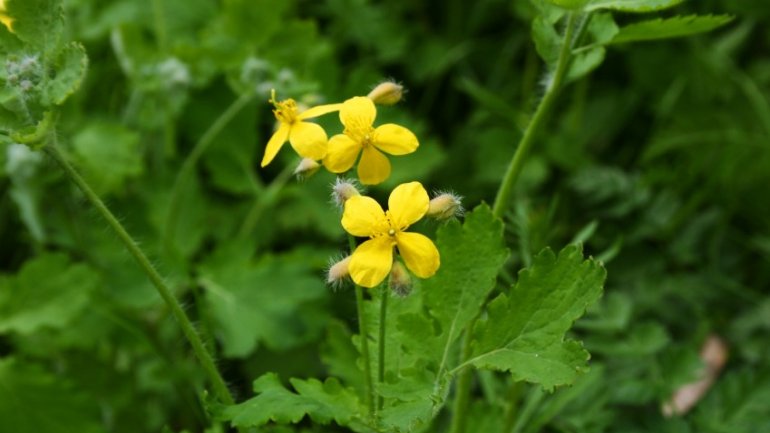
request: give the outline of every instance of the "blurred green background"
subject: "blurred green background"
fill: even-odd
[[[90,59],[89,74],[79,93],[64,106],[58,135],[75,163],[155,261],[215,349],[227,380],[241,398],[249,397],[251,380],[264,371],[276,371],[284,378],[329,375],[323,361],[326,335],[342,323],[355,327],[355,304],[350,289],[332,290],[324,285],[324,267],[346,249],[338,212],[328,200],[333,176],[323,172],[303,182],[283,181],[299,159],[287,147],[266,170],[257,167],[274,122],[268,101],[270,89],[308,104],[335,102],[366,93],[379,82],[392,77],[409,89],[400,105],[379,109],[377,118],[405,125],[416,133],[422,146],[414,155],[393,159],[393,176],[368,192],[379,199],[404,180],[419,180],[430,190],[452,190],[464,196],[466,208],[490,201],[540,94],[546,72],[530,38],[532,7],[528,1],[408,1],[330,0],[325,2],[254,0],[65,0],[70,38],[84,43]],[[770,7],[753,0],[694,0],[660,14],[731,13],[737,18],[725,28],[699,37],[612,47],[596,72],[567,86],[525,167],[506,225],[511,276],[544,247],[583,241],[586,253],[604,261],[609,273],[604,300],[576,325],[576,334],[592,354],[592,371],[573,387],[545,395],[525,387],[521,432],[770,432],[770,194]],[[146,278],[75,189],[44,156],[0,139],[0,432],[111,432],[202,431],[209,423],[198,402],[203,379],[177,327]],[[729,362],[715,386],[688,416],[667,420],[660,413],[660,404],[697,374],[699,346],[710,333],[720,335],[729,345]],[[169,225],[168,212],[174,181],[188,155],[218,117],[234,103],[240,108],[210,144],[179,191],[177,215]],[[489,424],[479,431],[497,432],[504,402],[494,399],[495,377],[475,388],[477,417]],[[330,132],[340,129],[333,115],[319,120]],[[49,421],[35,426],[15,424],[30,416]],[[303,423],[296,431],[335,431]],[[618,23],[634,22],[639,16],[618,13]]]

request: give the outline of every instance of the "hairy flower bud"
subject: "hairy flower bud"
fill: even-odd
[[[445,220],[454,217],[462,216],[464,210],[461,203],[462,197],[459,196],[450,192],[436,194],[430,202],[426,216],[439,220]]]
[[[367,96],[369,98],[376,104],[383,105],[393,105],[400,101],[404,92],[404,87],[401,85],[392,81],[386,81],[377,85]]]
[[[393,293],[399,296],[404,297],[408,296],[411,292],[413,284],[412,279],[406,268],[400,261],[395,260],[391,269],[389,281],[389,287]]]
[[[293,173],[300,179],[306,179],[310,177],[318,171],[321,166],[318,162],[310,158],[303,158],[300,162],[295,169]]]
[[[337,178],[332,187],[332,198],[338,207],[342,208],[347,200],[352,197],[360,195],[360,192],[354,180],[348,179]]]
[[[327,274],[327,283],[333,286],[337,286],[341,284],[349,275],[349,264],[352,256],[346,256],[346,257],[332,264],[329,268]]]

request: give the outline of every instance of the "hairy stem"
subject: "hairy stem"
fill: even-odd
[[[571,13],[568,18],[563,42],[553,75],[544,95],[521,138],[515,153],[507,169],[496,196],[493,208],[493,214],[499,218],[503,217],[510,203],[516,181],[520,175],[526,158],[536,135],[550,111],[557,97],[570,63],[573,36],[578,25],[578,15]]]
[[[175,297],[158,272],[138,245],[85,180],[79,175],[59,149],[55,142],[55,132],[50,135],[53,139],[44,149],[62,168],[67,176],[71,179],[84,194],[87,199],[106,221],[146,274],[170,310],[172,314],[181,327],[183,332],[210,381],[215,395],[222,402],[229,405],[234,404],[234,400],[214,362],[213,358],[202,342],[192,323]]]

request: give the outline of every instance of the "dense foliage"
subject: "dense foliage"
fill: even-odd
[[[13,31],[0,25],[0,240],[0,433],[298,431],[461,431],[453,422],[457,382],[467,372],[470,389],[466,432],[770,432],[770,199],[770,58],[770,7],[752,0],[605,0],[515,1],[225,0],[64,0],[10,0],[5,0]],[[274,126],[269,90],[311,106],[366,95],[374,85],[391,77],[409,89],[397,107],[378,107],[378,120],[407,125],[420,139],[419,151],[394,159],[391,177],[365,192],[383,203],[396,185],[418,180],[430,190],[451,190],[464,197],[465,217],[447,223],[421,222],[414,228],[436,240],[442,264],[434,278],[415,279],[411,294],[389,299],[384,379],[375,398],[385,400],[375,422],[368,418],[356,299],[351,283],[330,287],[324,282],[329,260],[348,252],[340,211],[329,199],[335,176],[323,170],[299,182],[291,175],[299,157],[284,149],[266,169],[258,166]],[[123,245],[53,159],[40,150],[54,123],[57,145],[148,254],[210,350],[237,404],[218,399],[170,309]],[[490,210],[508,165],[558,67],[566,17],[573,9],[591,13],[559,92],[534,140],[502,219]],[[701,345],[715,334],[727,343],[729,359],[709,390],[688,413],[666,418],[660,407],[702,372]],[[388,291],[371,290],[361,305],[369,322],[369,347],[377,348],[380,303]],[[341,130],[334,114],[316,120],[329,131]]]

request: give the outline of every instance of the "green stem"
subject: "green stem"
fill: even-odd
[[[451,426],[450,427],[450,433],[461,433],[465,431],[468,406],[470,395],[470,389],[472,382],[472,377],[473,370],[470,368],[464,368],[458,375],[455,397],[453,406]],[[462,348],[461,359],[465,360],[470,358],[471,352],[472,331],[476,322],[476,318],[474,318],[467,327],[464,335]]]
[[[173,242],[175,238],[182,188],[189,180],[198,161],[203,154],[208,148],[216,137],[254,97],[254,93],[250,92],[241,96],[237,99],[211,124],[198,141],[183,163],[172,188],[164,231],[164,247],[167,252],[173,252]]]
[[[369,352],[369,346],[368,341],[369,337],[364,303],[363,288],[356,284],[355,289],[361,348],[361,353],[363,358],[366,401],[371,418],[374,419],[376,415],[376,408],[374,402],[374,390],[372,381],[371,366],[371,360]],[[348,235],[351,254],[356,247],[355,237]]]
[[[557,97],[570,63],[572,42],[578,22],[578,15],[574,13],[569,14],[563,42],[552,79],[546,90],[545,94],[541,100],[521,139],[508,167],[496,196],[492,213],[498,218],[502,218],[510,204],[514,186],[522,170],[527,155],[536,135],[551,109]]]
[[[261,196],[257,196],[253,205],[250,209],[239,230],[238,237],[245,237],[250,235],[256,226],[265,210],[269,208],[274,202],[277,197],[279,192],[293,175],[293,170],[290,166],[286,166],[280,174],[270,183]]]
[[[508,399],[509,403],[505,412],[505,423],[502,431],[505,433],[510,433],[517,421],[519,413],[519,405],[522,391],[524,387],[522,382],[512,381],[510,388],[509,386]]]
[[[152,2],[155,33],[158,46],[161,52],[166,53],[168,46],[168,40],[162,2],[161,0],[153,0]]]
[[[385,377],[385,348],[387,303],[389,296],[389,288],[387,285],[382,287],[381,291],[380,308],[379,328],[378,347],[378,388],[383,385]],[[384,406],[384,398],[379,394],[377,401],[377,406],[379,410],[382,410]]]
[[[181,327],[183,332],[210,381],[216,396],[220,401],[228,405],[234,404],[234,400],[227,387],[223,378],[217,369],[212,358],[180,304],[160,275],[134,240],[83,178],[79,175],[55,144],[55,132],[50,135],[54,138],[44,149],[63,169],[66,174],[78,187],[106,221],[147,275]]]

